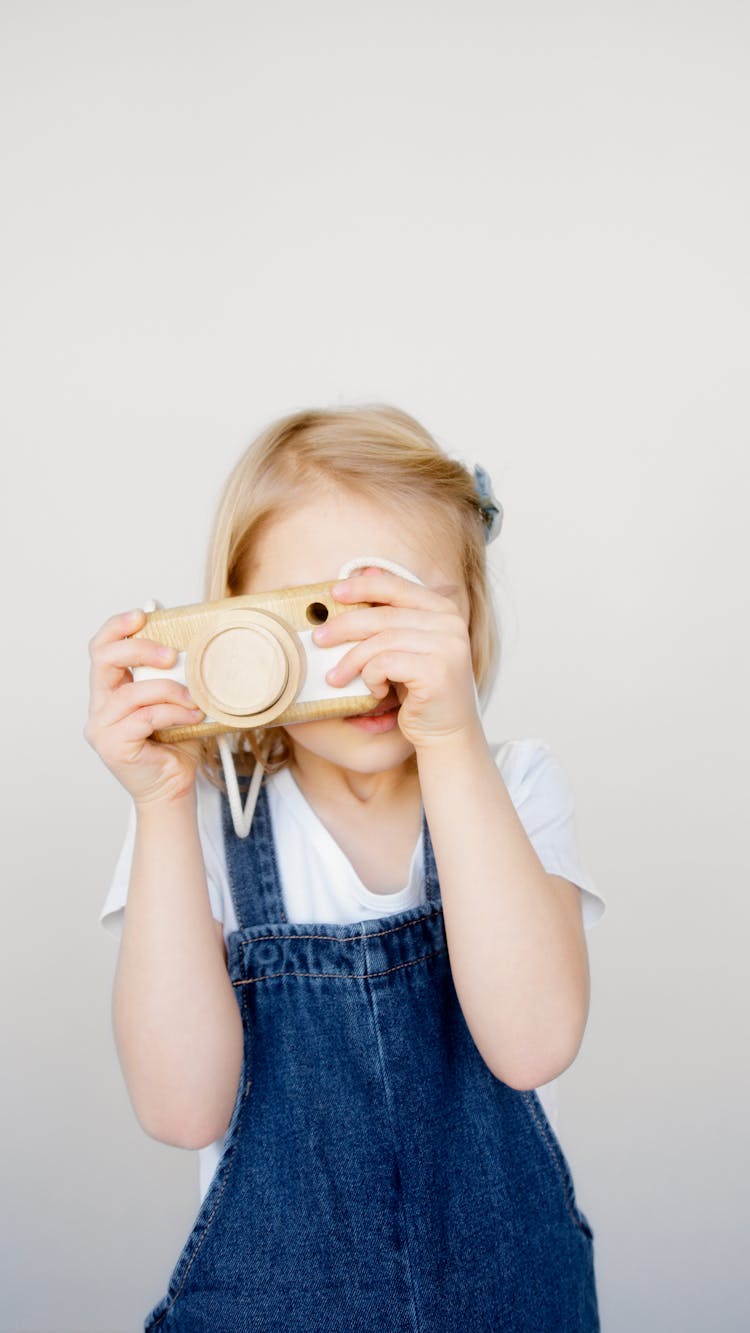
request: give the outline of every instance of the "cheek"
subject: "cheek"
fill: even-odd
[[[330,744],[335,744],[337,736],[341,735],[341,719],[330,719],[290,724],[282,728],[292,745],[298,745],[303,748],[314,751],[325,750]]]
[[[317,721],[312,721],[286,725],[282,729],[291,741],[298,740],[303,742],[306,737],[312,738],[319,733],[321,727],[321,723]]]

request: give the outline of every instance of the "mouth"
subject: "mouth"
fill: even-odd
[[[344,719],[349,725],[367,733],[376,734],[392,731],[398,727],[398,714],[400,707],[400,701],[396,690],[391,686],[387,695],[371,710],[366,713]]]
[[[393,686],[391,686],[386,696],[377,704],[375,708],[369,711],[365,716],[372,718],[381,716],[385,713],[390,712],[400,707],[400,701],[396,692]]]

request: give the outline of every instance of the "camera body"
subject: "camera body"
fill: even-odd
[[[175,647],[179,655],[174,665],[168,668],[134,667],[133,680],[170,677],[186,684],[196,705],[206,714],[200,723],[155,730],[151,739],[173,742],[251,728],[365,714],[379,703],[359,676],[341,688],[328,685],[324,676],[345,655],[350,643],[322,649],[311,640],[314,627],[353,607],[337,603],[331,594],[332,583],[319,583],[278,591],[238,596],[175,608],[145,607],[148,621],[131,638],[144,638]]]

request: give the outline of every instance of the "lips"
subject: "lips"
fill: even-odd
[[[395,690],[391,687],[384,699],[380,701],[378,705],[367,713],[366,716],[371,718],[380,716],[385,713],[396,709],[400,706],[400,702]]]

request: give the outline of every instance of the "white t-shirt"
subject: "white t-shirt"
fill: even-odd
[[[394,893],[376,893],[366,889],[343,852],[303,796],[287,768],[265,780],[286,912],[289,922],[349,923],[398,913],[424,901],[422,838],[415,845],[407,885]],[[562,876],[580,887],[584,929],[590,929],[604,914],[605,901],[582,865],[577,848],[573,791],[566,773],[545,742],[537,739],[507,740],[494,750],[496,762],[527,835],[547,873]],[[223,923],[225,939],[238,927],[228,879],[221,820],[221,792],[199,774],[196,783],[197,817],[212,915]],[[104,928],[120,942],[136,829],[135,809],[132,805],[127,833],[99,919]],[[205,1194],[224,1147],[223,1138],[199,1151],[201,1199]],[[558,1117],[557,1079],[536,1090],[555,1131]]]

